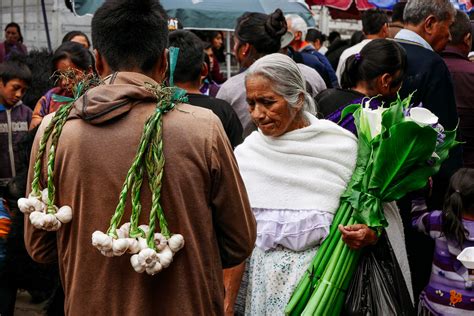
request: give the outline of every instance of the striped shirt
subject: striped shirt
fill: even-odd
[[[456,257],[465,247],[474,247],[474,221],[463,219],[462,222],[469,234],[461,248],[455,241],[447,239],[443,232],[443,223],[444,219],[443,212],[438,210],[428,212],[424,199],[417,199],[412,201],[412,223],[414,227],[430,236],[435,240],[435,251],[433,257],[432,271],[429,283],[420,296],[420,301],[433,313],[437,315],[464,315],[464,313],[474,314],[474,271],[470,271],[472,280],[470,280],[468,271]]]

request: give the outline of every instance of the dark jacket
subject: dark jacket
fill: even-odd
[[[459,131],[462,141],[466,143],[463,144],[464,167],[474,168],[474,93],[473,89],[474,85],[474,63],[470,62],[469,59],[454,47],[448,47],[441,54],[451,74],[453,80],[456,103],[459,119]]]
[[[439,118],[439,123],[447,130],[454,130],[458,123],[458,117],[456,107],[453,84],[449,70],[442,58],[436,53],[416,43],[405,41],[399,41],[407,53],[407,66],[406,75],[400,91],[400,96],[403,98],[407,97],[410,93],[415,92],[412,102],[416,104],[421,102],[424,107],[428,109]],[[437,177],[438,183],[447,182],[453,173],[462,166],[462,148],[458,146],[451,150],[450,156],[443,164]],[[443,193],[439,198],[438,203],[435,203],[438,208],[442,208]]]
[[[8,110],[4,105],[0,104],[0,187],[5,187],[8,181],[16,175],[17,167],[20,163],[18,145],[23,137],[27,134],[32,115],[31,109],[22,103],[20,102]]]

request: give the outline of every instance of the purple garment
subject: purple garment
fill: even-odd
[[[26,46],[20,43],[14,44],[12,45],[5,42],[1,42],[3,43],[0,43],[0,64],[4,61],[8,60],[12,52],[14,52],[25,55],[27,54],[27,50]]]
[[[459,119],[459,131],[462,139],[465,143],[463,146],[463,158],[465,167],[474,168],[474,91],[472,87],[474,86],[474,63],[470,62],[467,56],[463,55],[459,50],[449,45],[441,54],[451,74],[453,80],[456,103]]]
[[[473,282],[469,281],[468,271],[456,257],[464,248],[474,246],[474,221],[467,220],[463,219],[462,222],[469,235],[461,248],[455,241],[447,240],[442,230],[443,224],[443,212],[438,210],[430,212],[426,208],[425,200],[420,198],[412,201],[412,225],[420,231],[425,233],[435,240],[435,251],[433,257],[432,270],[429,283],[425,288],[420,297],[423,305],[436,315],[456,314],[456,311],[463,310],[474,311],[474,286]],[[455,296],[461,296],[462,300],[453,304],[452,298]],[[434,303],[442,305],[442,307],[432,304]]]
[[[340,126],[348,130],[357,136],[357,130],[354,122],[354,118],[352,114],[347,115],[346,117],[341,120],[342,111],[348,106],[354,104],[360,104],[364,99],[369,101],[369,97],[360,97],[347,104],[340,107],[334,112],[326,116],[326,119],[332,121],[336,123]],[[375,109],[383,105],[378,99],[372,99],[369,104],[370,109]]]

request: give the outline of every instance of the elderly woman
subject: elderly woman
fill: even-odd
[[[321,243],[327,235],[341,195],[344,191],[355,167],[357,151],[357,139],[353,134],[330,121],[317,119],[314,115],[316,107],[311,96],[306,92],[304,79],[297,65],[287,56],[280,54],[271,54],[257,60],[247,71],[245,81],[249,110],[252,120],[258,128],[234,151],[246,186],[253,211],[257,221],[257,238],[255,247],[248,264],[248,287],[246,293],[245,313],[252,315],[281,315],[298,281],[310,263]],[[376,234],[365,225],[346,227],[345,240],[355,248],[376,242]]]

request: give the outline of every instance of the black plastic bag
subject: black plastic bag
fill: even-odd
[[[375,316],[382,315],[415,315],[415,311],[410,296],[406,283],[393,250],[384,230],[376,245],[365,248],[360,258],[358,266],[347,292],[344,308],[342,315],[354,316],[371,315]]]

